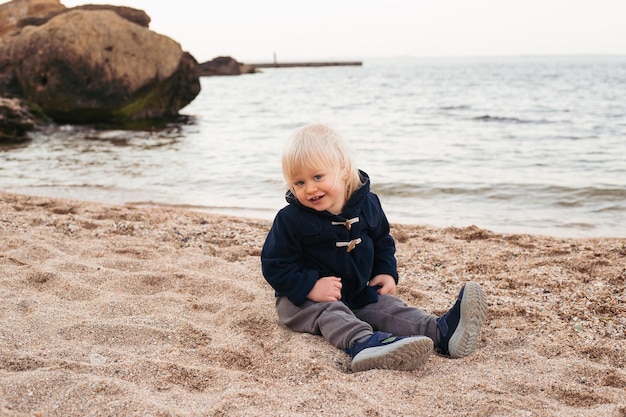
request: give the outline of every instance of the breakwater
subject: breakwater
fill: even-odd
[[[277,63],[278,62],[270,63],[261,63],[247,64],[257,68],[280,68],[303,67],[316,67],[339,66],[362,66],[362,61],[327,61],[325,62],[299,62]]]

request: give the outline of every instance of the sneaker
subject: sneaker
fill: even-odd
[[[345,349],[346,353],[352,355],[351,370],[356,372],[371,369],[383,369],[402,370],[407,371],[416,369],[425,363],[433,351],[433,340],[424,336],[397,337],[388,333],[376,332],[368,339],[362,342],[357,342],[353,348]]]
[[[440,354],[448,356],[452,358],[461,358],[467,356],[475,351],[481,327],[486,316],[487,308],[486,296],[484,292],[478,284],[470,282],[463,286],[453,307],[441,317],[436,320],[437,322],[439,334],[439,342],[436,350]]]

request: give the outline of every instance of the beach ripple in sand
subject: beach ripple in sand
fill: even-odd
[[[349,357],[319,337],[289,331],[276,320],[273,292],[261,276],[259,253],[270,223],[181,210],[113,206],[0,193],[0,416],[152,415],[156,416],[333,415],[349,416],[440,415],[626,416],[626,312],[625,307],[626,239],[560,239],[527,235],[500,235],[477,227],[453,228],[395,225],[391,229],[398,243],[399,295],[409,303],[436,314],[446,312],[464,281],[477,281],[488,294],[489,310],[476,353],[459,361],[433,356],[423,369],[411,372],[373,370],[359,373],[349,373]]]

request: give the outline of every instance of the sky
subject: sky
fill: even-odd
[[[225,54],[245,63],[273,62],[275,55],[278,62],[329,60],[360,60],[379,57],[435,57],[604,54],[626,55],[626,0],[321,0],[310,2],[299,2],[291,0],[246,0],[217,2],[192,0],[158,1],[152,0],[98,1],[60,0],[67,8],[83,4],[116,4],[144,10],[151,18],[150,28],[177,41],[201,63]]]

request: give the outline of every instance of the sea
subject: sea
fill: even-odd
[[[353,149],[357,166],[368,173],[390,222],[448,227],[476,226],[503,234],[527,233],[560,237],[626,237],[626,56],[523,56],[515,57],[409,58],[364,59],[361,66],[269,68],[255,74],[201,78],[201,93],[181,111],[182,119],[164,125],[134,130],[93,126],[53,125],[31,135],[28,141],[0,145],[0,189],[10,192],[118,204],[176,207],[271,221],[277,211],[286,204],[280,162],[283,145],[292,131],[307,123],[327,123],[341,133]]]

